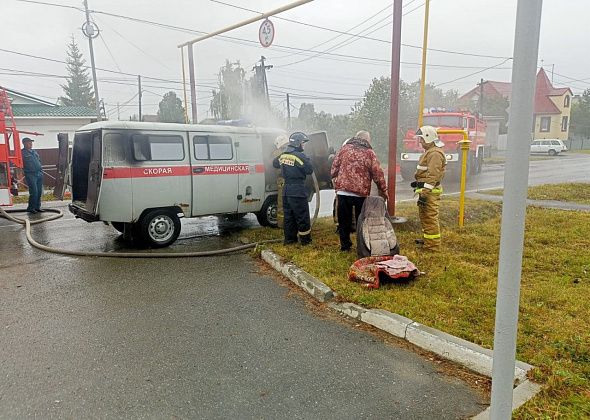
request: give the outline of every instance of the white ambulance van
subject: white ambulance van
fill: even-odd
[[[280,135],[287,134],[283,130],[229,126],[108,121],[93,123],[80,128],[74,136],[70,170],[72,199],[69,209],[75,216],[90,222],[102,221],[131,236],[137,241],[152,247],[165,247],[177,240],[181,228],[180,217],[196,217],[210,215],[228,215],[239,217],[247,213],[254,213],[262,226],[276,226],[277,202],[276,170],[272,166],[272,159],[276,155],[274,140]],[[320,189],[331,189],[329,147],[325,132],[309,134],[311,141],[306,144],[306,154],[311,158]],[[312,183],[309,179],[310,201],[314,191]]]

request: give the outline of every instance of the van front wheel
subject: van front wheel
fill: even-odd
[[[159,209],[148,212],[142,219],[140,225],[140,232],[144,243],[149,246],[156,248],[166,247],[176,241],[180,233],[181,225],[179,217],[173,211],[164,209]]]

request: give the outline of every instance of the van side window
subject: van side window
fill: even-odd
[[[468,119],[469,123],[469,129],[475,129],[476,125],[475,124],[475,120],[474,118],[470,118]]]
[[[121,163],[126,161],[126,153],[127,137],[122,134],[118,133],[108,133],[103,136],[104,148],[104,161],[111,164]]]
[[[169,135],[145,134],[134,134],[132,137],[133,151],[133,156],[136,161],[179,161],[184,160],[184,151],[183,140],[181,136]]]
[[[196,160],[229,160],[233,159],[233,147],[231,138],[227,136],[213,135],[198,135],[193,137],[194,153]]]

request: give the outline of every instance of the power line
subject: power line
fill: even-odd
[[[427,50],[445,53],[472,56],[484,58],[489,58],[502,59],[509,58],[511,57],[489,55],[468,53],[464,52],[441,49],[427,48]],[[344,35],[350,35],[349,33],[331,28],[318,25],[314,25],[290,19],[284,18],[276,15],[275,18],[288,21],[295,23],[320,29]],[[244,8],[233,4],[224,2],[217,0],[210,0],[210,1],[232,7],[249,11],[258,14],[262,14],[262,12],[256,10]],[[378,38],[369,37],[365,35],[353,35],[359,38],[370,40],[383,43],[391,44],[391,41]],[[414,45],[401,43],[401,45],[407,47],[419,49],[423,47]],[[424,3],[419,6],[405,13],[404,16],[423,6],[424,6]],[[413,0],[407,4],[408,5],[414,2]]]
[[[508,58],[503,61],[502,62],[492,66],[483,69],[469,74],[464,76],[459,77],[442,83],[436,84],[435,87],[439,87],[446,84],[450,83],[467,78],[474,75],[484,72],[488,70],[493,69],[502,65],[508,61],[512,58]]]
[[[98,10],[91,9],[90,12],[96,14],[100,14],[146,24],[157,26],[161,28],[169,29],[187,33],[203,35],[207,34],[206,32],[147,20]],[[428,48],[429,51],[485,58],[504,59],[510,57],[470,53],[442,49]],[[238,43],[242,45],[247,45],[259,47],[258,42],[246,39],[222,35],[215,37],[230,42]],[[15,1],[59,7],[64,7],[79,10],[83,10],[73,6],[66,6],[53,3],[30,0],[15,0]],[[286,49],[307,52],[313,54],[319,52],[284,45],[274,44],[275,47]],[[361,38],[384,43],[391,44],[392,41],[360,35],[355,36]],[[313,27],[331,32],[349,35],[345,32],[317,25]],[[402,46],[422,50],[421,46],[401,43]],[[252,11],[256,13],[262,13],[257,11]],[[366,60],[371,58],[362,58]],[[335,55],[333,54],[325,54],[328,55]],[[306,24],[301,22],[297,23]]]

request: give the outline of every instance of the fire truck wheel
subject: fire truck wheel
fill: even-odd
[[[149,246],[156,248],[166,247],[173,243],[179,236],[181,228],[180,220],[174,211],[166,209],[157,209],[149,212],[143,217],[140,223],[140,232],[144,243]]]
[[[256,213],[257,220],[261,226],[278,227],[278,221],[277,216],[278,212],[277,197],[278,196],[274,195],[268,197],[262,207],[260,211]]]

